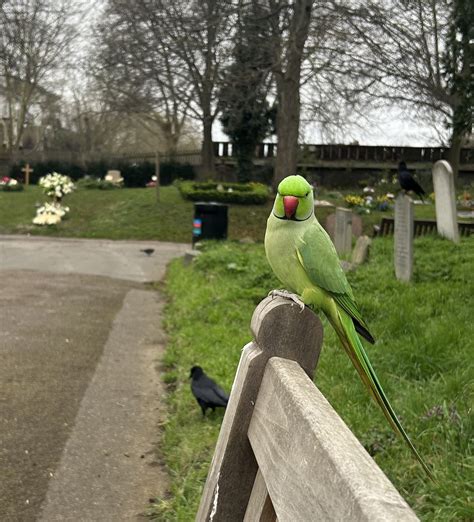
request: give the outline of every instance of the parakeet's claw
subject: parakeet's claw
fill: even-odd
[[[304,309],[305,305],[303,302],[299,297],[299,296],[286,290],[273,290],[269,292],[268,296],[273,298],[274,297],[280,297],[291,300],[292,301],[300,307],[300,309],[301,313]]]

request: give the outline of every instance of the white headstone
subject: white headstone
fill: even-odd
[[[336,210],[336,219],[334,240],[335,248],[339,255],[351,252],[352,246],[352,212],[348,209],[338,207]]]
[[[395,214],[394,237],[394,255],[395,273],[398,280],[407,282],[411,280],[413,272],[413,247],[414,225],[414,216],[413,201],[406,195],[400,192],[395,201]]]
[[[456,211],[456,202],[453,172],[449,163],[443,159],[435,163],[433,169],[433,181],[435,196],[435,201],[437,226],[438,234],[455,242],[459,242],[459,234]]]

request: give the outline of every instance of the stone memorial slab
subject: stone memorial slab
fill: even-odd
[[[119,184],[123,182],[123,177],[121,177],[121,171],[119,170],[108,170],[106,175],[104,179],[111,182],[112,183]]]
[[[314,200],[314,206],[317,207],[333,207],[336,206],[332,203],[326,200]]]
[[[394,250],[395,273],[398,280],[409,282],[413,274],[413,247],[414,225],[414,214],[413,201],[406,195],[400,192],[395,201]]]
[[[335,215],[335,227],[334,244],[339,255],[351,252],[352,248],[352,211],[348,209],[337,207]]]
[[[435,163],[433,169],[433,183],[435,195],[435,199],[436,217],[438,234],[457,243],[459,240],[459,234],[456,211],[456,201],[453,172],[449,163],[443,159]]]
[[[360,237],[363,231],[363,225],[361,216],[356,214],[352,214],[352,235],[355,237]],[[335,213],[331,213],[333,214],[328,215],[325,221],[324,226],[325,229],[330,236],[334,243],[335,231],[335,225],[336,217]]]
[[[356,242],[356,244],[352,253],[351,262],[356,265],[362,264],[367,260],[371,243],[371,239],[367,236],[364,235],[359,237]]]

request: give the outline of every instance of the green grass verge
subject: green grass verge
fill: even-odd
[[[325,339],[316,378],[317,385],[420,517],[424,520],[474,520],[472,488],[474,484],[472,448],[473,427],[472,404],[474,325],[472,318],[472,267],[474,263],[474,239],[464,239],[459,247],[445,240],[427,237],[415,240],[415,272],[413,284],[407,285],[396,281],[393,274],[392,253],[393,243],[389,238],[374,241],[370,263],[348,275],[363,313],[379,342],[367,350],[385,389],[405,427],[436,476],[437,485],[430,482],[401,439],[394,436],[385,419],[367,393],[325,319]],[[170,497],[157,501],[152,511],[155,520],[186,521],[194,519],[223,415],[221,410],[204,418],[190,391],[189,368],[198,363],[226,389],[230,390],[242,348],[251,338],[249,323],[255,306],[277,283],[266,262],[262,245],[239,245],[229,242],[218,245],[209,245],[204,253],[188,268],[179,259],[170,265],[166,280],[165,290],[169,298],[165,322],[170,337],[165,358],[169,414],[163,428],[163,455],[171,476]]]
[[[174,186],[161,187],[161,201],[157,204],[155,189],[135,189],[97,190],[79,189],[64,199],[64,203],[71,209],[66,219],[56,226],[42,227],[33,225],[32,220],[35,215],[35,204],[40,204],[46,200],[39,187],[31,186],[22,192],[0,192],[0,234],[25,234],[66,237],[151,240],[190,242],[192,231],[193,203],[182,198]],[[249,237],[257,241],[263,240],[266,223],[272,205],[272,201],[262,205],[243,205],[233,204],[229,206],[229,239],[239,239]],[[375,212],[363,216],[364,233],[372,235],[373,224],[379,223],[382,216],[390,216],[390,213]],[[415,215],[419,218],[434,218],[434,205],[415,207]],[[316,214],[322,223],[334,209],[326,208],[316,208]],[[344,205],[343,199],[340,193],[333,197],[330,192],[327,198],[336,205]]]
[[[161,187],[161,201],[157,203],[155,189],[119,189],[106,191],[98,190],[79,189],[64,199],[64,204],[70,207],[70,214],[57,226],[42,227],[33,225],[32,220],[35,215],[35,205],[47,201],[38,186],[31,186],[22,192],[0,192],[0,234],[26,234],[65,237],[152,240],[183,242],[191,242],[192,232],[193,202],[184,201],[175,186]],[[269,202],[267,205],[229,206],[229,239],[240,239],[248,236],[260,240],[271,206]]]

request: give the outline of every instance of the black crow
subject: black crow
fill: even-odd
[[[400,185],[403,190],[407,192],[412,190],[423,202],[423,196],[425,192],[421,186],[416,181],[408,170],[405,161],[400,161],[398,168],[398,178]]]
[[[200,406],[202,410],[203,416],[205,416],[206,410],[210,407],[214,412],[216,407],[226,407],[228,402],[229,397],[226,394],[215,382],[206,375],[201,367],[197,366],[192,366],[190,373],[190,378],[192,378],[191,387],[192,392]]]
[[[154,253],[155,249],[151,248],[147,248],[145,249],[141,249],[140,251],[144,253],[148,256],[152,255]]]

